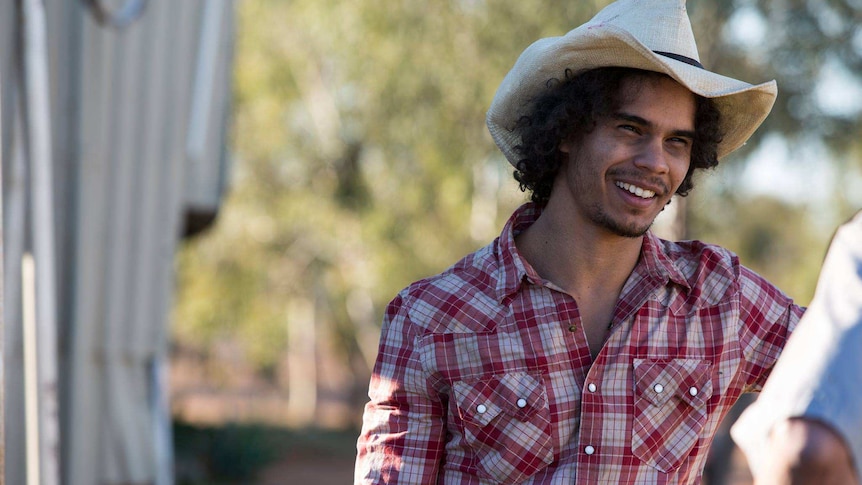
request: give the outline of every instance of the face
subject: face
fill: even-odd
[[[576,139],[563,143],[560,150],[567,156],[555,181],[548,205],[560,207],[573,217],[573,223],[596,229],[604,233],[627,237],[639,237],[645,233],[680,185],[688,171],[694,134],[695,100],[692,93],[671,79],[662,77],[631,79],[622,83],[619,109],[597,121],[594,130]]]

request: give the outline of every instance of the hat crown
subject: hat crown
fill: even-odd
[[[620,0],[607,6],[588,22],[577,29],[597,30],[610,27],[621,29],[629,33],[645,46],[655,52],[671,53],[700,61],[694,36],[686,8],[685,0]]]
[[[519,123],[530,111],[535,100],[557,85],[550,82],[593,69],[613,66],[664,73],[697,95],[713,99],[721,114],[721,131],[724,135],[716,150],[719,158],[739,148],[766,118],[775,100],[777,89],[775,81],[754,85],[709,71],[701,65],[684,0],[619,0],[605,8],[589,21],[562,36],[539,39],[524,50],[502,82],[488,111],[486,119],[492,137],[508,160],[516,167],[522,157],[517,146],[522,143]]]

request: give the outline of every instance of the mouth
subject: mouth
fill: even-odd
[[[656,192],[652,190],[647,189],[631,184],[619,181],[614,184],[620,188],[640,198],[647,200],[654,198],[656,196]]]

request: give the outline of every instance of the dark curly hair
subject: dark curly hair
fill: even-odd
[[[521,117],[516,127],[521,136],[521,144],[516,146],[515,150],[521,158],[516,165],[514,176],[523,191],[531,190],[531,201],[543,206],[547,204],[554,180],[565,157],[558,147],[565,140],[579,137],[592,131],[598,120],[613,113],[621,105],[620,93],[623,82],[630,79],[642,80],[654,78],[670,77],[663,73],[623,67],[605,67],[590,70],[574,75],[568,70],[564,81],[549,80],[549,91],[533,101],[531,114]],[[693,187],[693,175],[696,169],[714,168],[718,163],[717,148],[723,137],[720,128],[720,113],[713,100],[695,95],[696,104],[695,123],[695,136],[692,147],[690,168],[676,193],[684,197]]]

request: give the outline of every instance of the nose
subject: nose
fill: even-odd
[[[641,149],[634,160],[634,164],[638,167],[652,172],[658,174],[664,174],[669,172],[670,167],[668,161],[668,155],[664,149],[662,140],[658,139],[652,139],[642,145]]]

